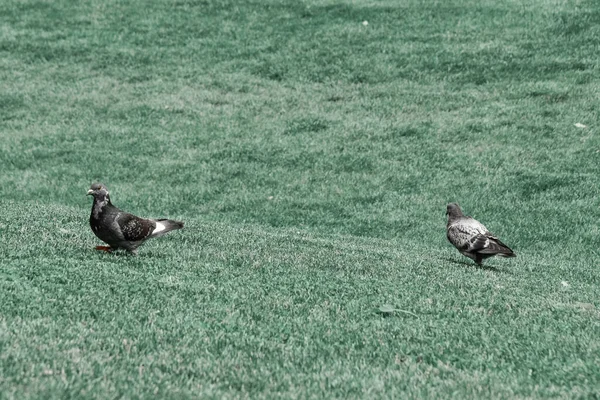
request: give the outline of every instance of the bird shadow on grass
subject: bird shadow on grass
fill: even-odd
[[[442,260],[447,261],[452,263],[466,266],[470,268],[474,268],[486,271],[490,271],[496,273],[509,273],[509,272],[490,266],[480,265],[474,264],[476,263],[471,263],[457,260],[449,258],[441,258]]]

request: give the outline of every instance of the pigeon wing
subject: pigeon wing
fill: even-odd
[[[122,213],[117,216],[116,221],[123,235],[123,238],[127,241],[135,242],[143,240],[150,236],[156,227],[156,223],[151,220],[140,218],[128,213]]]
[[[489,237],[485,235],[479,234],[470,239],[466,250],[470,252],[476,252],[484,254],[494,254],[487,251],[491,249],[492,244]]]
[[[458,249],[468,251],[472,251],[472,247],[477,247],[482,245],[480,237],[485,235],[487,229],[479,222],[469,217],[460,220],[448,226],[447,235],[450,242]]]
[[[482,254],[498,254],[507,256],[511,256],[514,254],[512,250],[498,239],[498,238],[488,233],[488,235],[484,236],[485,242],[481,248],[472,250]]]

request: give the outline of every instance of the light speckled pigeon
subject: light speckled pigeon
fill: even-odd
[[[514,252],[491,233],[487,229],[483,224],[476,220],[463,214],[458,204],[454,203],[447,204],[448,221],[447,226],[447,238],[458,250],[462,254],[474,260],[478,265],[482,265],[482,261],[487,258],[497,255],[503,257],[515,257]]]
[[[110,246],[97,246],[96,250],[103,250],[108,252],[118,249],[124,249],[134,254],[137,254],[137,248],[144,243],[147,239],[160,236],[170,231],[183,228],[185,223],[167,219],[144,219],[125,212],[112,205],[106,186],[100,183],[95,183],[86,194],[93,195],[94,200],[90,217],[90,225],[92,230],[96,236]]]

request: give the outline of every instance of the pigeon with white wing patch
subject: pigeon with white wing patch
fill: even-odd
[[[462,254],[474,260],[478,265],[482,265],[482,261],[487,258],[497,255],[501,257],[516,257],[515,253],[507,246],[500,241],[496,236],[489,232],[485,226],[471,217],[464,215],[458,204],[454,203],[447,204],[448,221],[447,226],[447,238],[458,250]]]
[[[90,217],[90,225],[92,230],[96,236],[110,246],[97,246],[96,250],[103,250],[108,252],[118,249],[124,249],[134,254],[138,253],[136,249],[148,239],[164,235],[170,231],[183,228],[184,224],[183,222],[166,219],[146,219],[127,213],[112,205],[108,191],[105,185],[97,183],[92,185],[87,194],[93,196],[94,200]]]

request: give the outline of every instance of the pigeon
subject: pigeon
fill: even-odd
[[[500,241],[496,236],[489,232],[485,226],[478,221],[469,216],[465,216],[462,212],[458,204],[454,203],[447,204],[448,221],[447,226],[447,238],[458,250],[462,254],[474,260],[477,265],[481,266],[484,259],[497,255],[503,257],[515,257],[516,255],[511,249]]]
[[[161,236],[173,230],[180,229],[184,226],[183,222],[166,219],[145,219],[125,212],[114,206],[111,202],[108,190],[106,186],[100,183],[94,183],[88,191],[86,195],[92,195],[94,199],[90,217],[90,225],[92,230],[96,236],[110,246],[97,246],[96,249],[108,252],[118,249],[124,249],[135,255],[138,247],[144,243],[147,239]]]

